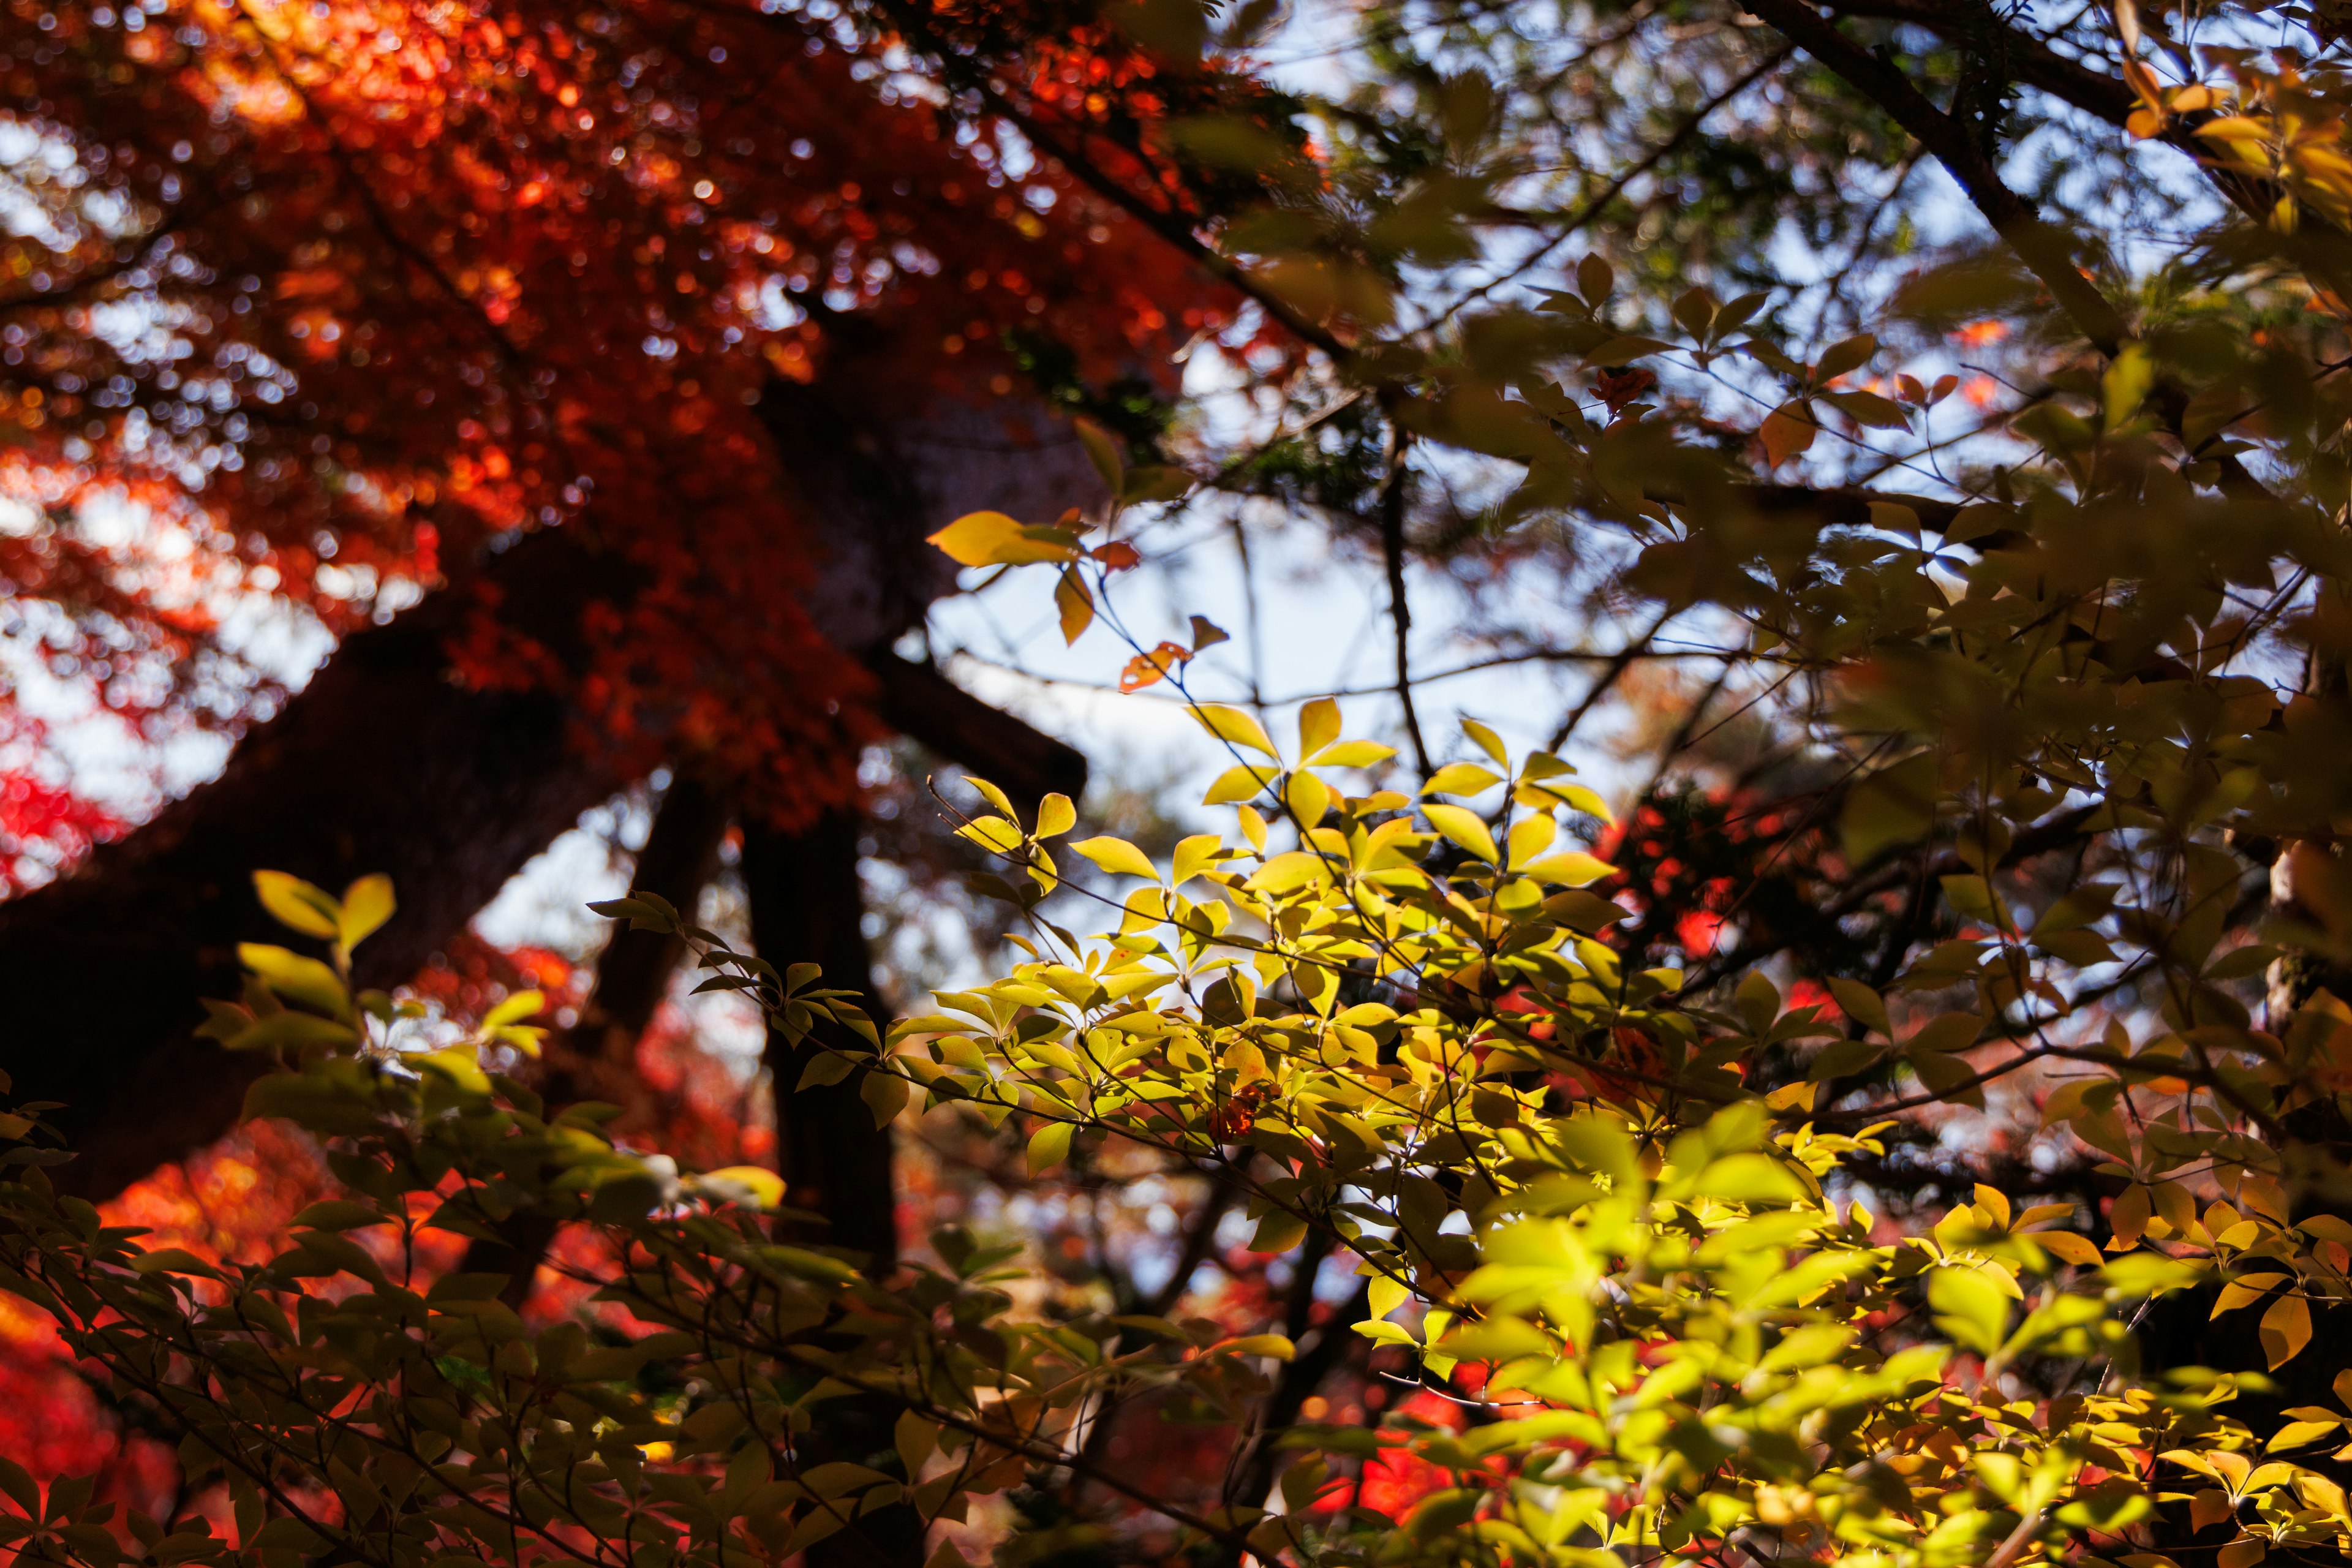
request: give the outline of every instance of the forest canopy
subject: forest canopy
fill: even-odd
[[[2342,18],[2325,5],[1990,5],[1976,0],[1421,0],[1403,5],[911,0],[0,0],[0,1542],[40,1563],[239,1568],[1217,1563],[2199,1568],[2352,1554],[2352,169]],[[596,926],[491,920],[501,889],[549,889]],[[535,856],[583,824],[611,852],[600,886]],[[1144,777],[1144,732],[1191,747],[1181,789]]]

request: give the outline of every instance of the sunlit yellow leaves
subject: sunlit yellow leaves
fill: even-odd
[[[1244,710],[1226,705],[1204,704],[1192,706],[1189,710],[1199,723],[1213,736],[1228,744],[1255,750],[1271,758],[1278,758],[1278,752],[1259,721]]]
[[[1113,837],[1102,836],[1074,843],[1069,847],[1111,874],[1130,876],[1158,881],[1158,871],[1148,857],[1133,844]]]
[[[2281,1294],[2264,1313],[2260,1324],[2260,1337],[2269,1369],[2275,1371],[2300,1353],[2311,1339],[2312,1330],[2309,1304],[2298,1291]]]
[[[1477,814],[1464,807],[1433,803],[1423,807],[1423,813],[1433,826],[1447,838],[1489,864],[1496,863],[1500,858],[1490,830],[1486,823]]]
[[[1339,739],[1343,719],[1337,700],[1326,697],[1303,705],[1298,719],[1300,756],[1310,763],[1328,745]]]
[[[350,1017],[351,1002],[344,983],[328,964],[275,945],[245,943],[236,948],[240,963],[279,997],[343,1021]]]
[[[388,921],[396,908],[391,880],[379,873],[354,880],[340,900],[309,882],[282,872],[263,870],[253,873],[253,882],[257,899],[275,920],[301,934],[334,942],[343,963],[352,948]]]
[[[928,542],[964,566],[1016,565],[1072,561],[1079,553],[1075,535],[1066,529],[1028,527],[1000,512],[982,511],[968,514],[928,537]]]
[[[1264,792],[1271,782],[1279,775],[1279,770],[1270,765],[1244,763],[1233,766],[1220,774],[1204,795],[1202,804],[1211,805],[1233,804],[1252,800]]]
[[[1041,839],[1058,837],[1069,831],[1076,824],[1076,811],[1074,804],[1066,795],[1055,791],[1046,795],[1039,804],[1034,835]]]
[[[1515,869],[1522,869],[1551,844],[1557,835],[1557,824],[1548,814],[1524,818],[1511,826],[1507,837],[1508,865]]]
[[[1588,853],[1581,851],[1570,851],[1537,859],[1517,868],[1527,875],[1545,882],[1570,888],[1581,888],[1615,874],[1616,868]]]
[[[1318,766],[1360,768],[1373,767],[1395,755],[1395,749],[1374,742],[1357,740],[1343,740],[1326,746],[1307,759],[1308,763]]]
[[[1050,1121],[1040,1126],[1028,1140],[1025,1151],[1026,1168],[1033,1177],[1061,1164],[1067,1158],[1075,1131],[1074,1125],[1066,1121]]]
[[[339,910],[333,900],[320,889],[284,872],[257,871],[252,879],[262,906],[281,923],[306,935],[332,940],[339,935]]]
[[[785,1192],[783,1181],[775,1172],[762,1167],[743,1165],[726,1167],[704,1173],[693,1182],[694,1189],[718,1201],[736,1203],[761,1209],[772,1209],[782,1205]]]
[[[1096,612],[1092,593],[1083,577],[1074,569],[1066,569],[1058,577],[1054,595],[1060,629],[1067,644],[1074,644],[1094,620]]]
[[[1474,795],[1502,783],[1501,778],[1490,770],[1474,763],[1461,763],[1443,767],[1428,780],[1422,792],[1426,795]]]

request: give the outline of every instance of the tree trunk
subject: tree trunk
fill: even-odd
[[[593,987],[573,1026],[549,1039],[535,1087],[552,1108],[591,1100],[627,1106],[637,1086],[635,1049],[665,998],[686,948],[681,937],[632,930],[617,922],[596,962]],[[682,770],[664,793],[631,875],[631,890],[653,892],[692,921],[700,894],[719,868],[720,847],[732,814],[725,794]]]
[[[785,1180],[788,1205],[823,1215],[827,1225],[814,1239],[866,1254],[872,1271],[887,1274],[898,1257],[889,1142],[861,1098],[862,1070],[831,1085],[798,1088],[814,1045],[794,1050],[772,1028],[766,1051],[777,1109],[780,1173]],[[834,813],[795,834],[747,824],[742,865],[755,951],[781,970],[796,962],[820,964],[824,985],[853,991],[881,1029],[888,1016],[876,990],[862,923],[864,908],[857,867],[857,822],[849,813]]]
[[[786,1205],[824,1217],[808,1239],[865,1254],[865,1268],[875,1278],[887,1278],[898,1258],[890,1135],[877,1127],[860,1093],[862,1069],[835,1084],[798,1088],[814,1043],[795,1050],[772,1028],[766,1047],[777,1111],[780,1172],[786,1180]],[[877,1027],[887,1027],[887,1014],[875,988],[865,934],[856,817],[841,812],[792,835],[747,825],[742,865],[756,950],[779,969],[801,961],[819,963],[825,985],[855,991]],[[847,1460],[901,1476],[892,1437],[900,1405],[881,1395],[853,1395],[825,1402],[804,1448],[803,1464]],[[913,1508],[903,1503],[877,1510],[807,1550],[808,1568],[920,1568],[925,1524]]]

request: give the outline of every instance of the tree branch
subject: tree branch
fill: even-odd
[[[1933,104],[1901,69],[1842,33],[1804,0],[1755,0],[1749,9],[1885,110],[1947,168],[2000,237],[2044,286],[2084,336],[2107,358],[2118,353],[2128,332],[2121,314],[2074,265],[2062,235],[2042,220],[2033,205],[2004,184],[1986,151],[1976,144],[1964,126]]]

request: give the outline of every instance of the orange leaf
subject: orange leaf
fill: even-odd
[[[1122,692],[1133,692],[1152,685],[1171,673],[1192,657],[1190,650],[1174,642],[1162,642],[1155,649],[1130,659],[1124,668],[1119,679],[1119,688]]]
[[[1794,403],[1777,409],[1766,418],[1759,431],[1770,468],[1776,468],[1810,447],[1818,431],[1804,404]]]

